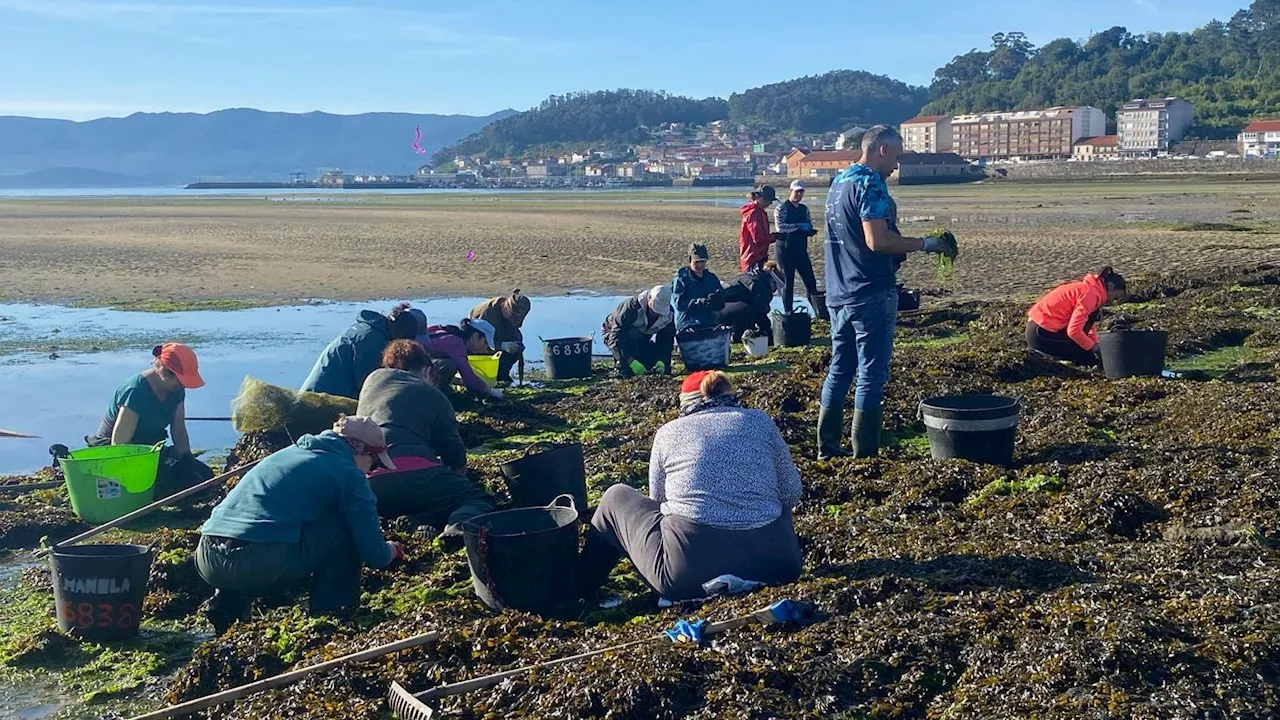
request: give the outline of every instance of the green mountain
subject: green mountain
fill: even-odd
[[[769,130],[811,132],[842,130],[855,124],[896,123],[911,117],[928,98],[928,92],[885,77],[858,71],[841,70],[760,87],[732,95],[728,101],[718,98],[695,99],[646,90],[620,90],[552,96],[535,108],[493,123],[454,146],[441,150],[434,159],[437,163],[453,159],[454,154],[483,155],[492,158],[552,150],[568,146],[622,145],[644,141],[649,136],[645,129],[667,122],[680,122],[698,125],[725,119]]]
[[[1238,12],[1227,22],[1214,21],[1191,32],[1135,34],[1116,26],[1081,43],[1068,39],[1057,39],[1037,48],[1020,32],[996,34],[990,50],[973,50],[957,57],[937,71],[930,89],[932,99],[924,111],[943,114],[996,110],[1030,109],[1055,105],[1086,104],[1104,109],[1113,124],[1117,106],[1134,97],[1182,96],[1195,104],[1196,133],[1209,137],[1230,137],[1251,118],[1280,115],[1280,0],[1255,0],[1249,8]]]
[[[810,76],[768,85],[732,95],[729,99],[729,118],[732,122],[770,129],[817,133],[843,130],[856,125],[897,124],[911,118],[929,98],[928,91],[890,78],[861,71],[838,70],[815,76]]]
[[[665,122],[682,122],[701,124],[724,118],[727,110],[725,100],[714,98],[698,100],[655,91],[620,89],[615,90],[552,96],[535,108],[492,123],[453,146],[441,150],[436,157],[437,162],[451,159],[455,154],[482,155],[492,158],[519,155],[534,147],[587,143],[622,144],[640,142],[648,136],[643,127],[653,127]]]

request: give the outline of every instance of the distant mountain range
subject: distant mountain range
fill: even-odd
[[[250,109],[230,109],[204,114],[182,113],[137,113],[124,118],[106,118],[84,122],[20,117],[0,117],[0,187],[116,187],[181,184],[201,180],[285,180],[290,172],[304,172],[313,177],[322,169],[408,175],[430,159],[431,153],[514,113],[509,109],[485,117],[379,113],[338,115],[316,112],[301,114],[266,112]],[[421,127],[423,155],[414,151],[415,127]]]

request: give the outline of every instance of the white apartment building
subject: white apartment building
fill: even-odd
[[[900,130],[905,150],[917,153],[935,153],[950,152],[952,148],[952,119],[947,116],[920,116],[902,123]]]
[[[1280,121],[1274,120],[1270,121],[1259,121],[1253,122],[1246,126],[1238,137],[1240,152],[1243,157],[1272,157],[1280,155]]]
[[[1181,98],[1170,97],[1161,99],[1136,99],[1126,103],[1117,113],[1118,152],[1122,155],[1146,155],[1151,156],[1167,152],[1171,146],[1184,138],[1193,123],[1193,104]]]

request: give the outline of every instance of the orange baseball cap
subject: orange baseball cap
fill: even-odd
[[[195,389],[204,386],[205,382],[199,374],[197,358],[192,348],[184,344],[178,343],[166,343],[153,348],[153,356],[157,358],[161,366],[173,373],[183,387],[187,389]]]

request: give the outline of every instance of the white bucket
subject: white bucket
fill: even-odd
[[[768,338],[764,336],[758,336],[743,339],[743,345],[748,355],[754,358],[764,357],[768,351]]]

